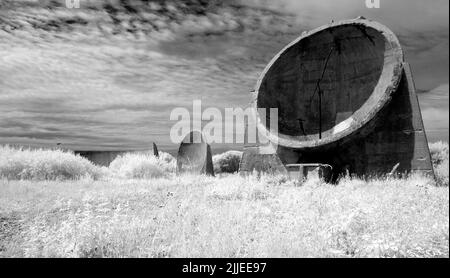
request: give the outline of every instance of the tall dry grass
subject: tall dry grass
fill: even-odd
[[[117,157],[108,168],[96,166],[84,158],[67,151],[55,150],[15,148],[8,146],[0,146],[0,178],[15,179],[49,180],[56,179],[62,180],[67,179],[78,179],[84,177],[89,177],[95,179],[115,177],[116,178],[135,178],[142,179],[155,178],[172,175],[175,171],[176,167],[176,159],[169,154],[162,151],[159,158],[154,157],[152,153],[148,152],[130,153]],[[447,143],[440,142],[430,144],[430,149],[437,182],[441,186],[449,186],[449,148]],[[234,173],[238,171],[242,152],[236,151],[229,151],[213,156],[214,169],[216,173]]]
[[[0,178],[15,179],[48,180],[54,180],[77,179],[84,177],[89,177],[95,179],[102,177],[105,173],[106,169],[94,165],[87,160],[70,152],[57,149],[53,150],[20,148],[8,146],[0,146]]]
[[[449,187],[449,147],[448,143],[440,141],[441,142],[430,143],[430,149],[434,170],[438,185],[445,186]]]
[[[157,178],[170,175],[174,173],[176,169],[176,160],[168,153],[161,152],[159,157],[155,157],[153,154],[147,153],[128,153],[118,157],[110,163],[109,169],[114,176],[124,178],[136,178],[140,179]]]
[[[65,151],[60,149],[36,149],[22,148],[7,146],[0,146],[0,178],[4,178],[12,180],[72,180],[84,178],[100,179],[113,178],[135,178],[139,179],[152,178],[156,178],[169,175],[175,172],[176,165],[176,161],[169,153],[161,152],[158,159],[151,152],[130,153],[117,157],[109,167],[103,167],[92,164],[90,161],[69,151]]]
[[[256,176],[242,177],[235,175],[212,177],[190,175],[172,176],[175,165],[173,157],[164,154],[158,159],[148,153],[130,154],[117,158],[108,169],[96,167],[81,157],[62,151],[33,150],[4,147],[0,148],[0,204],[0,257],[449,257],[449,204],[448,171],[444,167],[448,160],[448,145],[440,143],[431,146],[434,165],[441,187],[437,187],[433,181],[424,177],[413,175],[404,179],[384,178],[365,181],[351,178],[342,178],[336,186],[309,181],[301,186],[294,181],[272,176]]]
[[[344,179],[337,185],[309,183],[299,187],[290,182],[269,176],[244,178],[234,175],[217,178],[187,175],[168,179],[131,180],[117,179],[106,181],[85,180],[60,182],[52,181],[10,181],[4,180],[0,182],[0,218],[2,230],[0,238],[0,256],[5,257],[449,257],[449,187],[435,187],[430,180],[417,176],[406,179],[386,179],[367,181],[355,179]]]

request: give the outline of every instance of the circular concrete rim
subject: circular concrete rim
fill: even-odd
[[[269,131],[264,123],[262,123],[258,113],[256,112],[257,120],[257,126],[260,133],[266,136],[274,144],[292,148],[312,148],[327,145],[337,141],[355,132],[367,123],[388,103],[391,98],[391,94],[396,91],[400,82],[404,59],[404,55],[397,37],[390,29],[380,23],[362,18],[344,20],[319,27],[310,31],[303,32],[302,35],[287,45],[276,55],[272,59],[258,78],[254,93],[255,98],[253,102],[253,107],[257,112],[258,106],[258,97],[259,91],[262,81],[269,70],[283,53],[303,39],[322,31],[328,28],[332,28],[345,25],[360,25],[374,29],[380,32],[391,45],[393,54],[397,61],[392,70],[391,76],[392,76],[391,82],[386,87],[378,100],[377,104],[365,114],[365,117],[357,121],[353,121],[349,127],[340,132],[328,137],[320,139],[305,141],[300,141],[294,136],[279,134],[274,134]],[[379,90],[380,80],[373,91]],[[364,103],[354,114],[368,104]]]

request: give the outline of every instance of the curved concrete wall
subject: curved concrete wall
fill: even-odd
[[[258,108],[278,108],[278,143],[284,146],[297,148],[321,146],[338,140],[354,132],[371,120],[388,101],[392,92],[396,89],[400,80],[403,55],[397,39],[391,31],[382,25],[368,20],[358,19],[357,20],[345,21],[322,27],[305,34],[282,50],[269,64],[257,84],[257,97],[256,104]],[[269,122],[269,119],[261,119],[262,123]]]
[[[109,166],[110,164],[117,156],[122,155],[126,153],[129,153],[131,151],[74,151],[74,153],[79,155],[87,159],[93,163],[93,164],[103,166]]]

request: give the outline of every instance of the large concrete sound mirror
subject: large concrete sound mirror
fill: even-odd
[[[273,154],[261,153],[259,144],[246,144],[240,170],[243,173],[255,171],[265,171],[257,165],[275,164],[270,168],[280,169],[283,165],[302,163],[320,163],[332,165],[334,179],[345,172],[360,176],[377,175],[389,173],[398,163],[397,172],[419,171],[433,175],[432,164],[414,84],[409,66],[404,60],[404,56],[399,41],[393,32],[379,23],[361,18],[328,24],[303,34],[277,54],[267,66],[258,80],[254,94],[253,108],[278,108],[278,132],[272,134],[265,124],[271,121],[269,112],[263,120],[257,113],[258,129],[272,142],[277,142]]]

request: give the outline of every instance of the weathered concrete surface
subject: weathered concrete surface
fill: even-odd
[[[195,174],[201,174],[214,175],[214,170],[212,160],[212,155],[210,145],[206,143],[203,136],[200,132],[196,131],[192,131],[187,135],[181,143],[179,149],[177,157],[177,172],[182,173],[187,172]]]
[[[426,173],[433,176],[432,164],[426,136],[412,78],[407,64],[405,64],[401,82],[397,91],[393,93],[392,98],[389,102],[377,115],[373,120],[353,134],[334,144],[317,148],[309,148],[297,149],[278,146],[277,153],[284,164],[299,163],[325,163],[333,166],[334,179],[348,171],[359,176],[377,175],[389,173],[398,162],[397,172],[402,173],[414,171]]]
[[[255,108],[278,108],[278,134],[270,134],[271,139],[278,138],[278,144],[286,147],[297,148],[305,148],[322,146],[335,142],[356,131],[368,122],[382,109],[398,86],[402,72],[403,53],[397,38],[389,29],[378,23],[362,19],[357,19],[334,23],[318,28],[301,36],[286,47],[272,59],[257,82],[256,89]],[[260,119],[259,129],[264,130],[270,116],[266,114],[267,119]]]
[[[239,166],[239,171],[240,175],[244,176],[253,173],[254,171],[258,172],[262,172],[272,174],[277,174],[288,175],[288,172],[276,152],[276,148],[268,144],[262,144],[260,140],[260,135],[257,131],[256,136],[256,142],[248,142],[248,122],[245,123],[244,146],[244,150]]]
[[[287,175],[288,173],[282,162],[279,157],[276,153],[268,154],[261,154],[259,147],[247,147],[244,151],[240,162],[239,171],[241,175],[245,175],[250,174],[254,171],[258,172],[262,172],[272,174],[280,174]]]
[[[129,153],[145,153],[148,151],[142,150],[143,151],[131,150],[126,150],[122,151],[74,151],[74,154],[77,154],[87,159],[96,165],[108,167],[113,160],[119,156],[122,155]],[[159,156],[159,152],[155,143],[153,143],[153,154],[157,157]]]
[[[333,179],[347,172],[361,176],[387,174],[399,162],[398,172],[420,171],[433,174],[430,155],[419,106],[409,65],[403,62],[403,54],[397,39],[391,31],[380,24],[362,19],[334,23],[329,26],[321,27],[301,37],[289,45],[274,58],[263,73],[257,84],[255,107],[279,107],[279,134],[270,134],[269,139],[279,141],[275,152],[283,165],[301,163],[320,163],[333,165]],[[249,145],[244,148],[243,157],[251,158],[241,164],[242,172],[250,172],[255,169],[254,165],[273,163],[257,151],[259,145]],[[265,119],[259,119],[259,128],[266,133]],[[319,103],[317,86],[322,90],[321,98]],[[279,163],[275,162],[273,166],[279,168]]]

